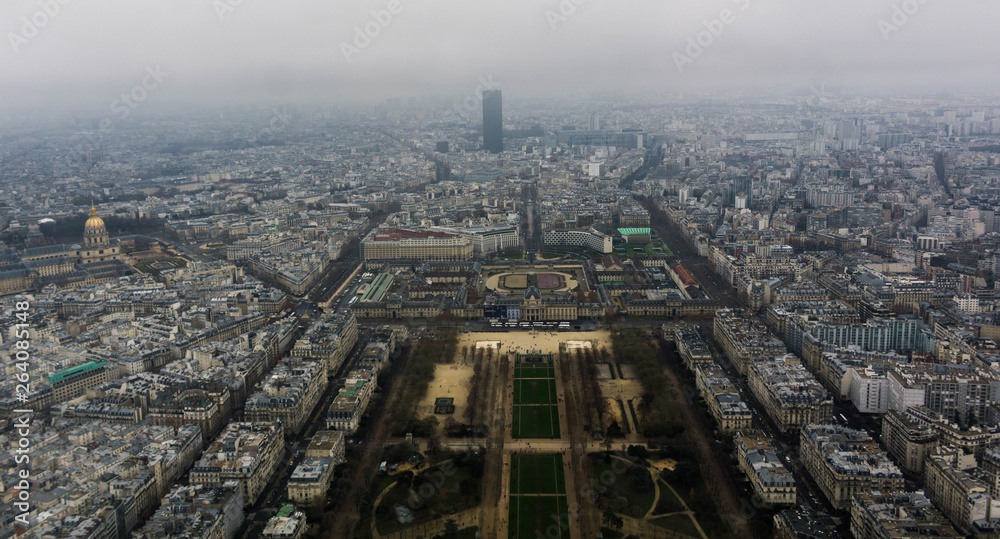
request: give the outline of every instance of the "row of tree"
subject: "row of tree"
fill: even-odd
[[[648,438],[655,438],[667,436],[675,436],[683,432],[685,426],[676,419],[677,412],[673,397],[663,391],[667,384],[667,378],[657,357],[657,352],[647,336],[640,330],[628,328],[615,331],[612,335],[612,346],[614,355],[620,363],[629,363],[634,364],[644,391],[640,408],[642,419],[638,427],[642,435]]]
[[[458,332],[456,328],[439,328],[435,335],[418,343],[405,392],[393,413],[392,432],[393,436],[402,436],[409,432],[418,437],[426,437],[432,435],[438,424],[437,417],[417,418],[417,405],[426,395],[430,382],[434,379],[435,365],[452,361],[457,350]]]

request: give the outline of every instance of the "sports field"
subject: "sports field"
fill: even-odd
[[[551,355],[536,355],[524,356],[518,355],[515,364],[515,377],[513,387],[513,402],[512,435],[516,439],[560,438],[558,399],[556,391],[555,372]]]
[[[567,499],[565,494],[564,471],[562,455],[513,455],[511,465],[511,487],[509,513],[509,538],[533,539],[540,535],[544,537],[569,537],[568,529],[564,526],[569,523]]]

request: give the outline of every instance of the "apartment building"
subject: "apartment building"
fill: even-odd
[[[337,463],[331,457],[306,457],[293,471],[287,483],[287,494],[289,499],[296,504],[303,506],[323,507],[326,499],[326,494],[332,480],[335,467]]]
[[[722,348],[727,357],[740,374],[747,374],[747,366],[751,358],[780,356],[787,352],[784,343],[772,335],[767,327],[755,318],[752,312],[740,310],[723,309],[716,312],[713,325],[713,336]]]
[[[957,531],[945,517],[935,507],[923,492],[888,492],[872,491],[855,493],[851,506],[851,533],[855,539],[900,539],[914,537],[933,537],[945,539],[960,539],[966,536]]]
[[[352,311],[348,310],[343,312],[326,313],[309,328],[296,342],[290,353],[293,358],[310,358],[322,360],[326,363],[326,372],[328,376],[334,376],[357,341],[358,332],[357,319]]]
[[[109,381],[110,372],[107,363],[102,361],[96,362],[92,361],[57,372],[49,376],[48,380],[53,389],[53,403],[58,403],[75,398],[85,393],[87,389],[103,384]]]
[[[967,365],[945,365],[926,363],[897,364],[889,375],[889,408],[899,410],[915,406],[925,406],[950,420],[964,423],[995,424],[994,404],[1000,401],[1000,377],[990,370]]]
[[[345,451],[345,436],[343,432],[319,430],[312,438],[305,452],[305,457],[316,457],[318,458],[327,457],[331,458],[338,464],[344,461]]]
[[[308,527],[306,517],[304,513],[300,511],[296,511],[292,505],[286,505],[281,507],[275,515],[269,519],[260,535],[264,539],[300,539],[305,536]]]
[[[697,330],[691,327],[679,327],[673,329],[671,337],[675,341],[680,356],[685,365],[693,372],[698,364],[715,362],[708,345],[700,335]]]
[[[923,474],[926,457],[938,446],[938,439],[932,428],[927,424],[912,417],[908,413],[890,410],[883,416],[882,425],[882,443],[893,460],[899,464],[902,469],[912,473]]]
[[[869,366],[862,368],[856,367],[849,370],[850,378],[850,400],[857,410],[861,413],[875,414],[884,413],[888,410],[888,390],[889,382],[884,369],[878,370]]]
[[[802,464],[832,505],[839,510],[849,510],[855,493],[876,490],[887,492],[901,491],[904,486],[904,478],[900,470],[865,432],[836,425],[804,425],[801,430],[799,451]]]
[[[221,487],[210,487],[199,485],[177,486],[162,498],[160,507],[132,537],[136,539],[163,539],[181,537],[195,539],[233,539],[243,522],[244,516],[243,508],[245,504],[242,490],[232,485]]]
[[[258,386],[257,391],[248,398],[245,405],[245,419],[251,422],[280,422],[285,436],[289,437],[299,433],[305,424],[327,386],[326,362],[295,358],[286,358],[279,362],[265,381]]]
[[[930,428],[939,440],[939,445],[957,448],[965,453],[974,455],[976,459],[981,459],[986,449],[1000,446],[1000,426],[972,425],[959,425],[955,420],[927,407],[920,406],[907,409],[904,413],[908,418]]]
[[[712,363],[698,363],[695,368],[696,384],[702,397],[706,401],[710,412],[722,431],[729,432],[750,427],[752,420],[752,413],[737,387],[730,380],[719,365]]]
[[[368,405],[375,385],[375,380],[370,377],[363,377],[353,371],[345,383],[345,387],[340,391],[330,406],[327,413],[326,424],[328,430],[341,431],[352,433],[356,431],[362,416]]]
[[[762,502],[773,506],[780,505],[794,505],[797,500],[796,484],[794,478],[775,448],[761,431],[741,430],[736,434],[734,439],[739,467],[747,477],[756,495]]]
[[[833,397],[794,356],[787,355],[778,358],[752,363],[748,372],[748,385],[768,415],[783,433],[793,433],[804,424],[825,423],[831,421],[833,406]]]
[[[1000,501],[993,498],[990,493],[989,484],[984,481],[974,456],[954,448],[943,446],[936,453],[928,456],[925,467],[924,484],[927,495],[963,534],[974,534],[977,530],[977,522],[981,523],[1000,518]]]
[[[231,481],[235,481],[239,485],[245,505],[254,505],[270,477],[277,467],[283,451],[283,438],[280,424],[273,422],[231,422],[207,449],[191,470],[189,478],[192,485],[203,485],[211,487],[220,487]]]

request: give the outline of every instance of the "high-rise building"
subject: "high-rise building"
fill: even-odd
[[[599,114],[595,112],[591,112],[589,116],[588,125],[588,130],[592,131],[596,131],[601,129],[601,123]]]
[[[492,153],[501,153],[503,149],[502,95],[501,90],[486,90],[482,92],[483,114],[483,133],[484,149]]]
[[[753,182],[751,177],[747,176],[741,176],[733,179],[733,204],[735,205],[736,196],[742,195],[746,195],[746,207],[749,208],[752,203],[752,196]]]

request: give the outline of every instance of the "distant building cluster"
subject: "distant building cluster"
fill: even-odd
[[[794,96],[655,102],[626,98],[576,108],[518,101],[488,87],[473,111],[428,98],[394,99],[363,108],[226,106],[216,113],[138,118],[92,142],[99,119],[28,114],[9,118],[0,152],[0,353],[7,376],[0,380],[0,414],[10,441],[16,419],[32,411],[30,524],[18,524],[12,504],[0,507],[1,537],[232,538],[244,525],[250,507],[282,500],[257,515],[251,535],[302,538],[310,525],[298,507],[323,510],[337,467],[343,464],[399,343],[412,339],[409,326],[458,321],[497,332],[587,324],[660,325],[720,432],[733,437],[735,468],[747,478],[756,506],[774,508],[775,537],[836,537],[838,524],[859,538],[991,536],[1000,528],[1000,149],[1000,109],[979,96],[885,97]],[[2,468],[4,500],[11,503],[19,469],[8,454]],[[17,340],[30,341],[30,364],[18,368]],[[821,512],[814,490],[839,512],[836,519]]]

